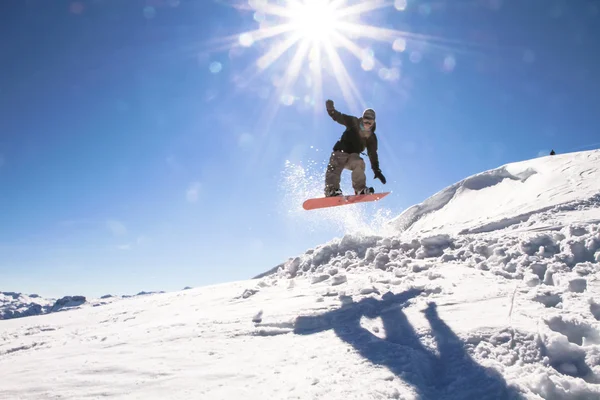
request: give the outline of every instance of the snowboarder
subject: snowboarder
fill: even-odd
[[[342,196],[340,185],[341,175],[344,169],[351,170],[352,186],[356,195],[374,193],[374,188],[366,186],[365,163],[359,154],[366,149],[374,175],[374,179],[378,179],[385,185],[386,180],[380,169],[377,151],[378,147],[377,138],[375,134],[376,125],[375,120],[375,111],[369,108],[365,110],[360,118],[344,114],[336,110],[332,100],[326,100],[326,106],[327,112],[333,120],[347,127],[341,137],[334,146],[327,168],[325,176],[325,197]]]

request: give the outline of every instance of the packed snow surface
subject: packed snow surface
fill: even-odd
[[[598,152],[582,152],[513,164],[469,178],[444,190],[389,222],[395,231],[384,234],[348,234],[293,257],[257,279],[119,300],[104,305],[0,322],[0,399],[73,399],[96,398],[139,399],[600,399],[600,227]]]

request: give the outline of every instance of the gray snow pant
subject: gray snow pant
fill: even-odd
[[[345,168],[352,171],[351,177],[353,189],[357,192],[365,188],[366,186],[365,163],[358,153],[347,153],[339,151],[332,152],[325,176],[325,194],[332,190],[340,189],[341,174]]]

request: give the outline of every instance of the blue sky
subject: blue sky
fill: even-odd
[[[347,81],[338,82],[342,69],[321,50],[321,59],[301,55],[296,80],[292,62],[302,40],[285,51],[271,64],[259,60],[291,34],[260,39],[259,34],[290,20],[276,14],[275,1],[135,0],[124,2],[105,0],[57,1],[29,0],[5,4],[2,41],[3,71],[0,77],[0,273],[3,289],[49,296],[127,294],[145,290],[173,290],[251,277],[345,232],[349,227],[373,223],[379,210],[392,216],[464,177],[509,162],[532,158],[554,149],[559,153],[600,147],[600,84],[596,73],[599,69],[600,7],[595,1],[490,0],[472,1],[391,1],[387,6],[348,16],[346,22],[376,27],[372,37],[334,33],[303,28],[294,16],[294,30],[312,43],[329,40],[356,90],[344,97]],[[330,97],[342,113],[359,114],[365,106],[376,109],[381,167],[389,183],[374,182],[367,162],[368,181],[377,189],[394,192],[379,204],[309,214],[299,209],[309,193],[321,193],[324,162],[343,129],[324,113],[324,101]],[[349,191],[349,175],[343,174],[343,189]],[[313,23],[323,13],[310,13]]]

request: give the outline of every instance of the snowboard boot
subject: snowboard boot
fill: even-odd
[[[326,189],[325,192],[325,197],[343,196],[341,189]]]
[[[374,193],[374,189],[371,187],[366,187],[359,191],[355,191],[356,196],[357,195],[361,195],[372,194]]]

